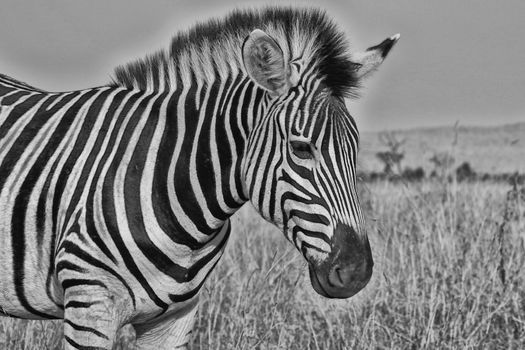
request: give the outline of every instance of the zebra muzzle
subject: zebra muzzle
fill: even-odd
[[[326,260],[319,264],[309,264],[309,270],[311,282],[313,287],[319,294],[329,298],[348,298],[354,295],[364,288],[369,281],[371,277],[373,269],[373,260],[369,243],[367,238],[361,238],[350,226],[343,224],[338,224],[332,242],[332,251]]]

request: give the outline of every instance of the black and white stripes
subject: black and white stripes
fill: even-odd
[[[261,215],[281,228],[308,260],[314,289],[328,297],[348,297],[363,287],[371,274],[372,261],[355,189],[358,130],[345,107],[343,97],[355,91],[363,64],[349,57],[342,35],[320,10],[271,8],[260,11],[235,12],[225,19],[202,24],[174,39],[169,53],[162,52],[118,69],[112,85],[72,92],[49,93],[0,75],[0,310],[7,315],[26,318],[64,318],[64,347],[80,349],[111,349],[117,329],[130,322],[137,328],[137,344],[144,349],[186,347],[191,330],[200,288],[222,255],[230,232],[229,217],[249,199]],[[375,69],[398,37],[364,55],[368,69]]]

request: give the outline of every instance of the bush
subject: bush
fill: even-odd
[[[401,177],[407,181],[420,181],[424,179],[425,177],[425,172],[423,168],[422,167],[418,167],[414,169],[410,168],[411,167],[406,167],[403,172]]]
[[[476,179],[477,175],[468,162],[463,162],[456,170],[456,177],[457,181],[472,181]]]

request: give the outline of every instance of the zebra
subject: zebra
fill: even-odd
[[[249,200],[261,216],[277,226],[306,259],[313,290],[328,298],[349,298],[363,288],[372,276],[373,260],[356,191],[356,165],[360,133],[345,105],[345,98],[357,96],[361,81],[380,65],[400,36],[395,35],[361,53],[351,53],[344,34],[322,9],[271,7],[235,11],[220,19],[208,20],[174,36],[168,50],[161,50],[142,59],[117,67],[111,81],[104,86],[69,92],[47,92],[4,75],[0,75],[0,312],[7,316],[32,319],[64,319],[64,349],[111,349],[117,330],[130,323],[135,328],[137,349],[188,348],[198,304],[199,291],[223,253],[231,230],[229,218]]]

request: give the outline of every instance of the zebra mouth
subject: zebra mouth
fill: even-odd
[[[329,298],[333,298],[326,291],[319,280],[316,273],[311,265],[309,265],[309,274],[311,283],[313,288],[316,292],[322,296]]]
[[[346,284],[336,285],[332,282],[330,273],[318,275],[313,267],[309,265],[309,271],[310,279],[313,289],[321,296],[332,299],[345,299],[351,297],[356,294],[366,286],[370,279],[371,271],[367,272],[367,276],[363,280],[359,279],[348,281]]]
[[[342,299],[351,297],[363,289],[367,284],[372,276],[373,268],[373,261],[370,247],[368,239],[362,239],[353,228],[345,224],[338,223],[335,228],[335,232],[331,242],[333,248],[326,259],[320,262],[316,261],[309,261],[309,268],[310,278],[312,286],[317,293],[325,297]]]

